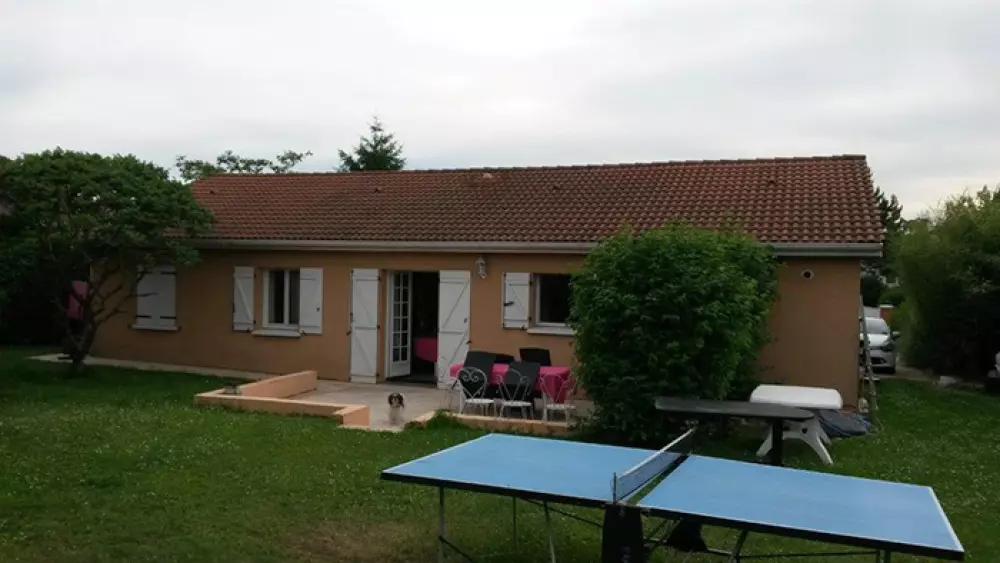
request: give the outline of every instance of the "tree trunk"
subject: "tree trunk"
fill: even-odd
[[[71,361],[68,372],[68,377],[77,377],[83,374],[84,366],[84,360],[89,353],[93,343],[96,328],[92,319],[88,318],[74,327],[71,323],[68,336],[68,348],[67,352]]]

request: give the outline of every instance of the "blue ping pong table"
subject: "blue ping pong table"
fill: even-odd
[[[588,522],[604,529],[603,562],[643,562],[655,548],[666,546],[685,551],[705,551],[728,556],[730,561],[761,558],[767,555],[741,553],[750,532],[800,538],[847,546],[855,551],[770,555],[780,557],[870,554],[878,561],[889,562],[892,552],[962,561],[965,552],[931,488],[700,456],[689,453],[693,430],[659,451],[496,434],[491,434],[382,471],[381,479],[438,487],[439,491],[438,560],[444,560],[446,546],[470,561],[474,560],[446,537],[445,489],[466,490],[512,497],[513,526],[516,534],[517,500],[541,506],[544,511],[550,559],[556,561],[551,512]],[[733,546],[725,551],[704,546],[699,531],[702,523],[739,530]],[[571,505],[604,509],[604,523],[590,521],[552,505]],[[660,520],[650,534],[643,533],[643,518]]]

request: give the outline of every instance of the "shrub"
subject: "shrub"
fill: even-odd
[[[624,232],[605,240],[587,256],[583,267],[572,277],[573,302],[570,322],[575,330],[576,374],[594,403],[596,431],[615,441],[642,445],[665,441],[667,432],[654,406],[655,396],[724,399],[735,387],[745,392],[755,378],[757,352],[767,339],[767,319],[776,290],[776,265],[771,251],[743,234],[702,230],[684,225],[672,225],[637,235]]]
[[[905,297],[902,354],[908,364],[942,373],[974,377],[985,376],[1000,345],[1000,190],[984,189],[976,193],[959,195],[947,201],[942,208],[921,220],[910,222],[908,231],[900,240],[895,265]]]
[[[876,307],[881,304],[883,295],[886,290],[886,284],[877,272],[867,272],[862,274],[861,281],[861,295],[864,306],[872,307]]]
[[[903,290],[897,286],[888,288],[882,293],[880,303],[878,304],[888,304],[898,308],[903,304],[905,297]]]

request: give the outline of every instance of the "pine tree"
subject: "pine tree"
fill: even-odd
[[[403,151],[402,144],[396,140],[394,134],[386,132],[380,120],[376,116],[369,129],[369,137],[362,136],[359,145],[353,148],[351,153],[340,150],[338,151],[341,162],[339,169],[343,172],[375,170],[400,170],[405,166],[406,160],[402,155]]]

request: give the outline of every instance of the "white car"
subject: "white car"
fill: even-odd
[[[864,331],[867,327],[870,350],[869,352],[873,369],[877,371],[885,371],[891,374],[896,373],[896,344],[895,339],[899,334],[891,331],[887,323],[881,318],[870,317],[863,319],[864,326],[859,326],[860,334],[860,344],[864,346]]]

